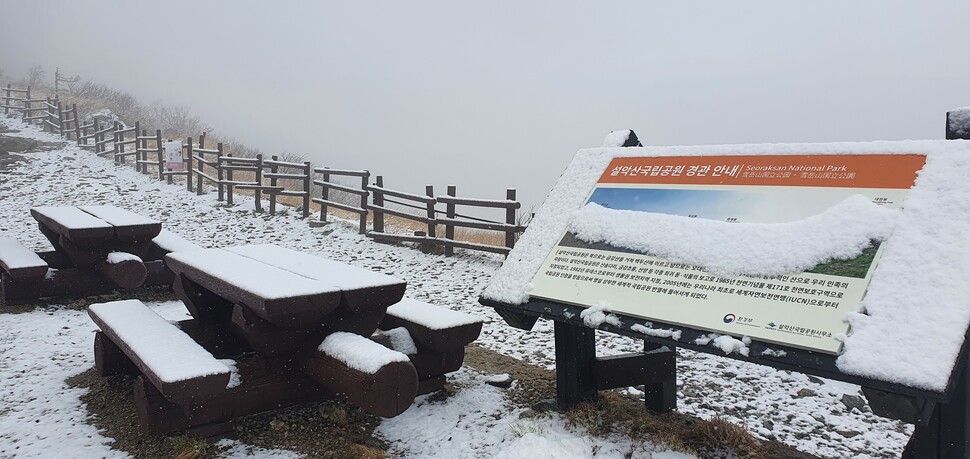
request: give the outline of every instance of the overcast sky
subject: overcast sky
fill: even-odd
[[[51,75],[55,67],[130,92],[147,103],[187,104],[220,134],[235,137],[270,153],[285,151],[303,154],[316,163],[341,168],[366,168],[385,177],[386,186],[419,193],[429,183],[443,194],[445,185],[457,184],[460,196],[503,198],[505,187],[515,187],[527,205],[540,202],[578,148],[597,146],[611,129],[634,129],[645,144],[659,145],[943,138],[945,111],[970,104],[970,1],[811,1],[571,2],[567,1],[419,2],[130,1],[3,1],[0,8],[0,66],[8,75],[23,76],[31,65],[42,64]]]

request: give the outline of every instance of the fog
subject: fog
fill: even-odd
[[[578,148],[597,146],[611,129],[634,129],[645,144],[658,145],[943,138],[945,111],[970,103],[970,25],[970,3],[963,1],[827,1],[805,2],[754,1],[632,2],[438,2],[96,1],[3,1],[0,5],[0,67],[10,76],[24,76],[31,65],[42,64],[52,78],[55,67],[130,92],[146,103],[186,104],[219,134],[233,137],[270,153],[301,153],[316,164],[340,168],[364,168],[385,176],[386,187],[419,193],[430,183],[442,194],[447,184],[457,184],[460,196],[502,198],[506,187],[515,187],[527,207],[541,201]]]

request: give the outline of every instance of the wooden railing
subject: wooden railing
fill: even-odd
[[[433,187],[426,185],[425,196],[384,188],[383,176],[376,176],[376,185],[365,188],[372,193],[372,203],[367,207],[373,214],[373,231],[366,233],[369,237],[380,240],[418,243],[424,246],[443,246],[445,256],[454,256],[454,248],[462,248],[503,254],[507,255],[514,245],[518,234],[524,231],[525,227],[516,223],[516,210],[522,206],[515,199],[516,193],[515,189],[507,189],[505,200],[493,200],[456,197],[456,185],[447,186],[447,195],[435,197]],[[476,243],[458,240],[455,234],[456,228],[468,228],[505,233],[505,246]],[[384,214],[386,214],[427,225],[427,232],[417,232],[413,234],[393,234],[385,231]],[[505,222],[499,222],[461,214],[457,210],[458,206],[485,208],[505,208]],[[436,227],[443,224],[445,232],[444,237],[438,236]],[[436,204],[444,204],[445,211],[436,209]],[[401,208],[415,209],[419,212],[408,212]],[[386,204],[395,204],[398,208],[391,208]]]
[[[4,114],[19,113],[26,122],[41,125],[47,130],[75,140],[80,147],[124,165],[133,156],[132,165],[140,172],[153,175],[172,184],[175,176],[185,176],[186,190],[201,195],[206,193],[207,184],[216,188],[218,201],[234,205],[234,189],[253,191],[256,212],[263,212],[262,195],[268,195],[270,215],[275,215],[281,197],[299,198],[303,218],[309,218],[311,202],[320,205],[320,222],[327,222],[329,208],[355,213],[358,217],[359,232],[375,239],[393,242],[417,242],[426,247],[442,247],[445,255],[452,256],[456,248],[507,254],[524,228],[515,222],[520,204],[516,201],[514,189],[508,189],[504,200],[475,199],[456,196],[456,186],[449,186],[445,196],[435,196],[433,186],[427,186],[423,195],[384,188],[383,176],[376,176],[376,183],[370,184],[370,171],[313,167],[311,163],[281,161],[277,155],[266,161],[261,154],[254,157],[235,157],[219,142],[215,148],[207,147],[205,135],[200,135],[196,144],[190,136],[182,146],[183,170],[167,169],[164,143],[160,129],[151,133],[137,122],[130,126],[96,117],[86,124],[81,121],[76,103],[66,108],[58,96],[32,99],[30,88],[20,89],[8,85],[1,89]],[[505,233],[504,246],[462,241],[456,236],[457,227]],[[428,229],[410,234],[396,234],[386,230],[385,214],[415,222]],[[505,208],[505,221],[493,221],[458,213],[458,207]],[[361,185],[355,186],[333,181],[338,177],[357,177]],[[374,219],[370,232],[367,223],[369,213]],[[342,193],[351,194],[350,200],[336,196]]]
[[[359,218],[359,234],[366,234],[367,222],[367,205],[368,193],[366,189],[371,173],[367,170],[346,170],[325,167],[312,169],[314,173],[321,175],[322,180],[314,179],[312,183],[321,187],[320,198],[313,198],[313,202],[320,204],[320,222],[327,222],[327,208],[331,207],[358,214]],[[330,190],[340,191],[360,196],[359,206],[353,206],[330,199]],[[331,176],[344,176],[359,177],[362,185],[358,188],[331,182]]]
[[[262,178],[270,180],[271,191],[267,191],[270,195],[270,214],[275,216],[278,196],[285,196],[298,197],[302,199],[302,214],[304,218],[309,217],[311,199],[313,170],[310,162],[299,163],[280,161],[278,156],[272,156],[271,160],[263,161],[263,168],[269,168],[269,172],[263,172]],[[300,183],[300,189],[287,189],[281,183],[287,181]]]
[[[3,108],[5,115],[9,115],[11,110],[23,112],[25,105],[24,101],[30,99],[30,93],[31,89],[29,86],[25,89],[21,89],[13,88],[11,84],[9,84],[4,88],[0,88],[4,93],[2,97],[0,97],[0,108]]]

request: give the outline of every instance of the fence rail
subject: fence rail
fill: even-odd
[[[181,146],[182,170],[170,168],[172,158],[166,158],[166,146],[161,130],[150,131],[137,122],[132,126],[95,116],[86,123],[81,120],[76,104],[66,105],[58,97],[32,98],[30,87],[19,89],[9,84],[1,90],[0,105],[6,115],[19,113],[25,122],[41,125],[46,130],[76,141],[78,146],[100,156],[109,157],[118,165],[130,162],[136,170],[172,184],[174,177],[184,177],[186,189],[199,195],[206,194],[207,186],[215,188],[218,201],[234,205],[235,190],[252,191],[257,212],[263,212],[262,197],[268,195],[270,214],[275,216],[280,198],[299,198],[303,218],[310,217],[312,202],[320,205],[319,222],[327,222],[329,209],[338,209],[358,215],[359,232],[375,240],[420,243],[423,251],[435,246],[442,247],[445,256],[452,256],[457,248],[507,254],[525,227],[516,223],[516,212],[522,205],[516,201],[514,189],[508,189],[504,200],[482,199],[456,196],[456,186],[448,186],[446,195],[436,197],[433,186],[427,186],[424,195],[386,188],[383,176],[376,176],[372,185],[370,170],[340,169],[313,166],[310,162],[282,161],[277,155],[265,160],[261,154],[254,157],[236,157],[221,143],[207,147],[204,133],[195,141],[189,136]],[[505,233],[505,245],[491,245],[455,239],[456,227]],[[385,215],[418,223],[427,229],[409,234],[394,234],[386,230]],[[458,213],[458,206],[477,208],[506,209],[505,221],[494,221]],[[359,179],[359,185],[337,182],[341,178]],[[368,215],[372,215],[372,226],[368,232]],[[440,235],[439,226],[444,228],[444,236]],[[351,195],[344,200],[340,194]]]
[[[359,217],[359,234],[366,234],[368,209],[367,204],[368,194],[366,190],[371,173],[367,170],[355,170],[333,169],[324,166],[323,168],[314,168],[313,173],[321,175],[322,180],[313,179],[313,184],[321,187],[320,198],[313,198],[314,203],[320,204],[320,222],[326,222],[328,206],[346,211],[357,213]],[[358,207],[331,200],[330,195],[331,190],[341,191],[359,195],[360,202]],[[330,181],[332,176],[341,176],[360,177],[361,181],[360,189],[356,189]]]

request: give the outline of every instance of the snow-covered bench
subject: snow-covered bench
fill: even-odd
[[[383,332],[371,338],[378,342],[408,355],[415,367],[419,378],[419,395],[441,389],[446,381],[445,374],[458,370],[463,363],[465,346],[478,338],[482,328],[482,320],[476,316],[452,310],[409,298],[405,298],[398,303],[389,307],[379,327]]]
[[[231,370],[177,327],[154,312],[138,300],[125,300],[91,305],[88,309],[89,316],[97,324],[104,336],[126,356],[138,370],[166,399],[183,406],[195,399],[216,395],[225,390],[230,380]],[[105,372],[103,359],[99,365]],[[96,364],[99,359],[96,353]]]
[[[35,253],[21,244],[18,240],[10,237],[0,237],[0,268],[9,275],[12,279],[19,280],[30,280],[43,278],[46,274],[48,270],[48,264]]]
[[[393,350],[357,334],[342,332],[336,332],[327,336],[318,347],[315,354],[304,365],[304,372],[330,391],[346,396],[349,401],[369,412],[381,416],[392,417],[402,413],[411,405],[418,392],[418,378],[416,370],[407,355]]]

